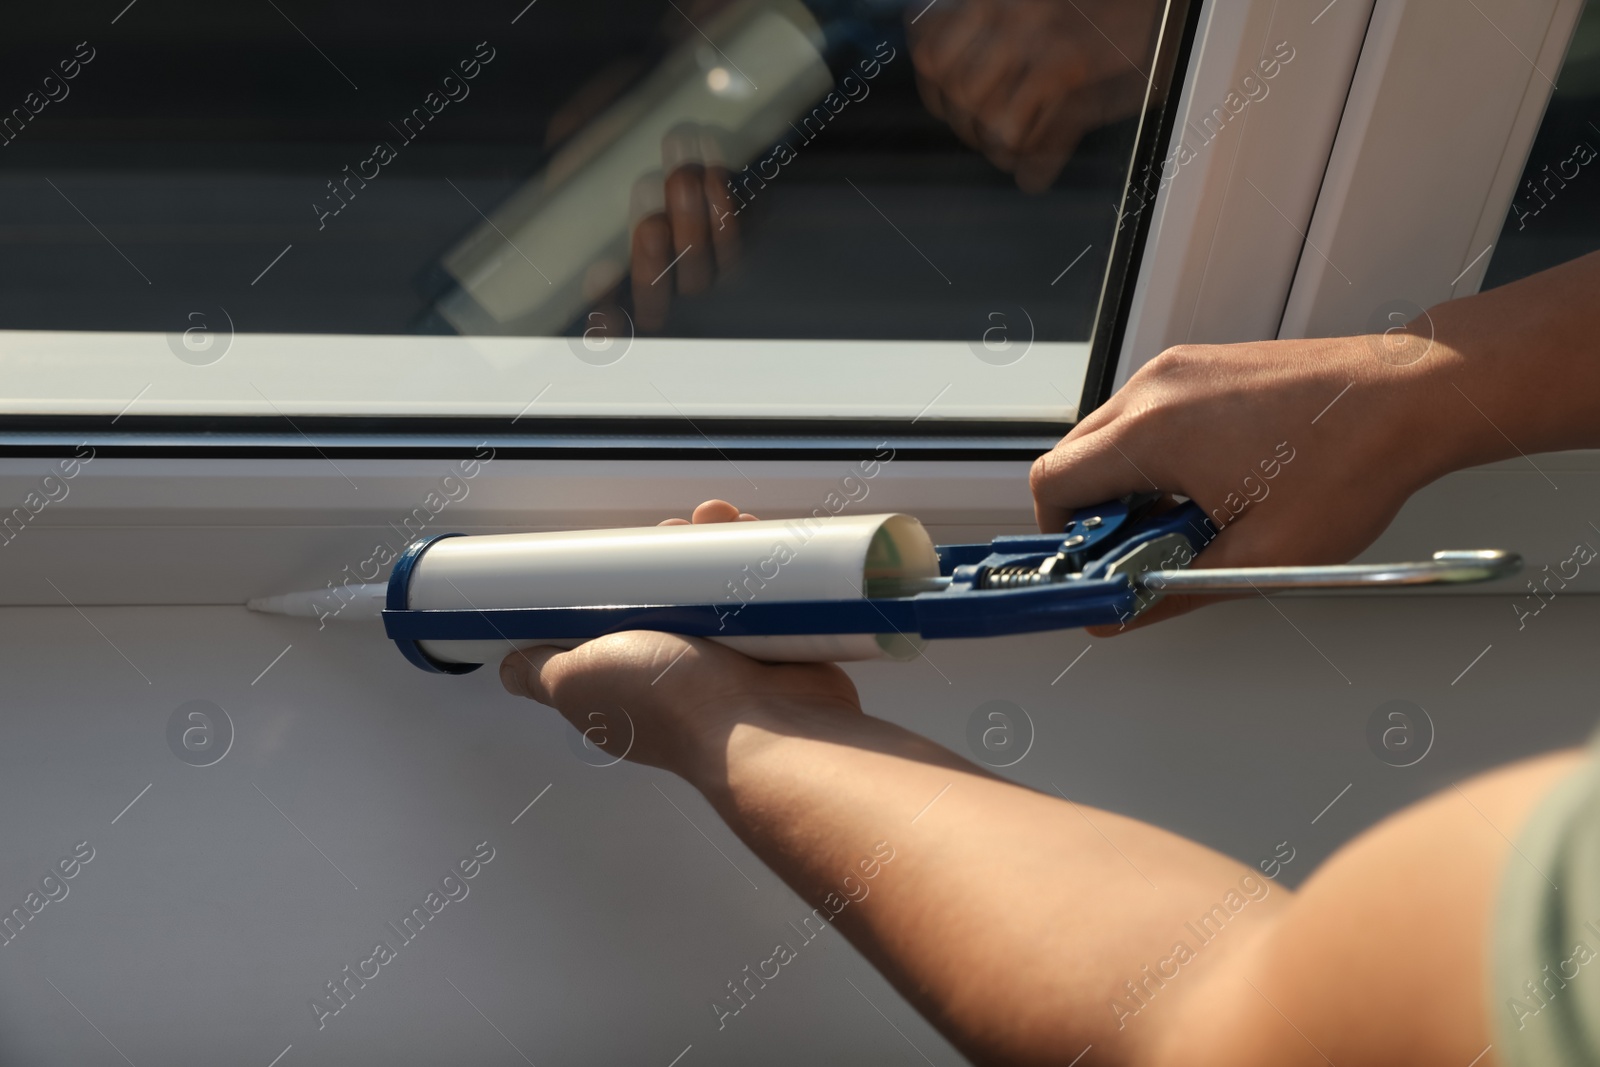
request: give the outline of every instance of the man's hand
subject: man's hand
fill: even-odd
[[[512,652],[501,664],[500,675],[506,690],[556,708],[595,747],[612,756],[667,769],[695,783],[715,775],[730,733],[739,722],[774,715],[861,715],[855,687],[843,670],[832,664],[763,664],[708,640],[654,632],[628,632],[598,638],[568,652],[546,646]],[[755,520],[724,500],[710,500],[696,507],[691,520],[696,524]],[[660,525],[683,525],[691,521],[674,517]]]
[[[715,523],[735,521],[756,521],[758,517],[741,511],[737,506],[719,499],[713,499],[704,502],[696,507],[692,513],[691,519],[671,518],[662,521],[659,525],[666,526]]]
[[[1163,6],[1151,0],[1089,0],[1065,5],[1052,0],[965,0],[959,4],[927,8],[912,19],[916,5],[907,9],[911,54],[924,104],[969,146],[983,153],[997,168],[1012,174],[1022,190],[1040,193],[1052,184],[1086,132],[1137,113],[1144,98],[1156,24]]]
[[[1600,289],[1600,252],[1485,293],[1441,304],[1382,334],[1333,339],[1268,341],[1171,349],[1139,370],[1109,402],[1083,419],[1054,450],[1037,460],[1030,475],[1041,530],[1058,532],[1074,510],[1131,493],[1158,490],[1185,495],[1205,510],[1220,533],[1195,561],[1199,568],[1342,563],[1375,541],[1412,493],[1448,472],[1543,451],[1600,447],[1600,359],[1594,358],[1593,294]],[[1135,622],[1142,625],[1181,613],[1216,597],[1168,596]]]
[[[764,664],[705,639],[642,631],[607,635],[566,652],[546,645],[512,653],[500,664],[501,681],[508,691],[557,709],[593,746],[610,755],[669,770],[700,786],[718,775],[730,734],[742,722],[795,715],[862,715],[858,695],[848,676],[834,664]]]
[[[635,186],[630,258],[631,289],[638,328],[646,332],[660,332],[666,325],[674,296],[692,296],[708,291],[718,277],[728,272],[737,261],[740,250],[738,206],[728,188],[729,174],[716,129],[685,124],[674,128],[662,140],[662,172],[647,175]]]
[[[1040,530],[1059,531],[1075,509],[1137,492],[1159,490],[1191,497],[1210,517],[1218,535],[1196,560],[1197,568],[1342,563],[1365,549],[1385,529],[1410,494],[1441,473],[1427,413],[1443,397],[1428,379],[1428,359],[1445,360],[1441,351],[1412,364],[1381,358],[1404,349],[1396,338],[1359,337],[1340,339],[1172,348],[1142,368],[1109,402],[1083,419],[1057,447],[1034,463],[1031,478]],[[1141,625],[1181,613],[1210,598],[1167,596],[1134,624]],[[1421,351],[1426,339],[1408,334],[1403,340]]]

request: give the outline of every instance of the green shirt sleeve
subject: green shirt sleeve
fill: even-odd
[[[1594,758],[1561,782],[1539,805],[1518,838],[1502,880],[1494,920],[1491,966],[1491,1019],[1499,1061],[1507,1067],[1584,1067],[1600,1063],[1600,763]]]

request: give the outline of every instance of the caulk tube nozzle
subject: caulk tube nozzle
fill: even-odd
[[[305,618],[334,618],[340,620],[367,621],[379,619],[385,603],[387,584],[376,583],[287,593],[278,595],[251,599],[245,604],[249,610],[262,613]]]

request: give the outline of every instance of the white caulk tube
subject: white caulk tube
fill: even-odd
[[[869,579],[937,577],[938,554],[927,531],[914,517],[892,514],[542,533],[446,537],[426,545],[404,578],[405,607],[412,610],[463,610],[610,605],[712,604],[735,614],[744,603],[863,599]],[[796,662],[910,658],[918,653],[921,638],[893,632],[882,634],[773,635],[711,638],[760,660]],[[583,639],[462,641],[423,639],[414,644],[426,660],[443,666],[496,663],[514,648],[538,644],[574,646]],[[326,615],[326,590],[252,600],[251,609],[284,614]],[[340,614],[371,619],[384,586],[365,586]]]

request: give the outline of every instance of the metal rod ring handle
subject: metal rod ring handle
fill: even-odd
[[[1147,571],[1132,578],[1136,584],[1157,592],[1282,591],[1300,589],[1333,589],[1473,583],[1511,576],[1522,568],[1521,556],[1500,550],[1436,551],[1431,560],[1398,563]]]

